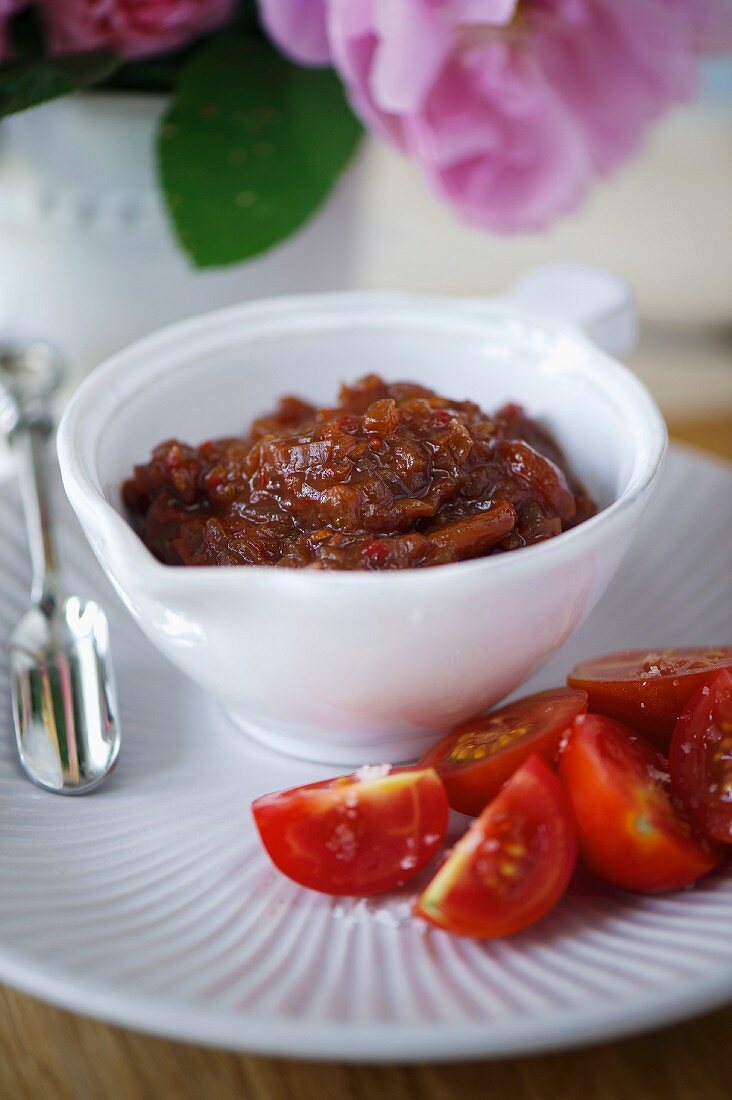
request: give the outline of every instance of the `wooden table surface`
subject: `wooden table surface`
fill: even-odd
[[[496,1100],[728,1100],[732,1095],[732,1007],[654,1033],[572,1052],[494,1062],[412,1066],[351,1066],[243,1056],[159,1039],[100,1023],[44,1004],[7,988],[0,987],[0,1100],[234,1100],[463,1100],[474,1095]],[[732,459],[732,420],[731,416],[712,420],[671,423],[673,437]]]

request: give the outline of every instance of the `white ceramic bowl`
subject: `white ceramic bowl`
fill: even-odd
[[[520,285],[513,297],[487,302],[351,293],[253,302],[173,326],[121,352],[93,373],[73,398],[59,428],[59,457],[66,491],[97,557],[145,633],[176,664],[216,697],[248,732],[274,748],[309,759],[343,764],[411,758],[459,720],[494,703],[520,684],[569,637],[596,604],[629,545],[663,458],[667,433],[658,409],[639,381],[566,321],[580,323],[618,352],[629,343],[635,326],[631,299],[621,280],[593,269],[544,268]],[[415,379],[458,398],[473,398],[489,411],[514,398],[549,425],[603,509],[596,517],[552,541],[495,558],[389,574],[343,573],[254,567],[189,569],[162,565],[153,558],[125,520],[120,504],[120,482],[160,439],[176,436],[194,443],[215,435],[235,434],[286,391],[324,403],[332,401],[339,382],[376,370],[389,379]],[[563,313],[565,324],[547,320],[550,311]]]

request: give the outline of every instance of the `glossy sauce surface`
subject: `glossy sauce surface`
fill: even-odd
[[[512,551],[555,536],[593,515],[596,507],[551,436],[516,405],[506,405],[491,416],[469,401],[454,401],[413,382],[387,383],[374,374],[341,389],[337,406],[319,409],[295,397],[283,397],[272,414],[256,419],[245,436],[210,440],[197,447],[172,439],[155,446],[149,461],[137,467],[121,489],[128,514],[147,547],[164,563],[179,565],[250,565],[349,570],[385,570],[430,566]]]

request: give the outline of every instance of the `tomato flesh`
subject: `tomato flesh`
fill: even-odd
[[[556,904],[566,889],[576,860],[577,844],[571,809],[556,776],[539,756],[531,756],[519,768],[459,841],[416,903],[415,913],[441,928],[462,935],[483,938],[494,938],[511,934],[536,922]]]
[[[719,852],[694,834],[688,821],[671,797],[667,761],[653,746],[613,719],[589,714],[576,719],[567,745],[560,758],[559,772],[573,808],[579,832],[580,850],[587,865],[607,881],[630,890],[653,893],[677,889],[701,877],[720,862]]]
[[[568,683],[587,692],[589,697],[589,710],[624,723],[650,740],[662,750],[667,751],[676,722],[692,696],[712,673],[722,668],[732,668],[732,646],[676,648],[658,650],[632,650],[603,656],[578,664],[568,677]]]
[[[672,740],[669,761],[671,778],[674,789],[683,802],[691,819],[704,834],[726,844],[732,844],[732,673],[724,670],[710,678],[693,697],[679,719]]]
[[[447,830],[449,811],[445,789],[434,768],[402,768],[390,770],[386,766],[361,769],[352,775],[303,786],[257,798],[252,805],[253,815],[265,848],[276,867],[295,882],[314,890],[336,895],[368,896],[397,888],[420,871],[438,851]]]
[[[437,769],[446,787],[451,807],[465,814],[478,816],[507,780],[530,755],[537,754],[548,760],[554,759],[561,740],[576,716],[587,709],[587,693],[581,690],[563,687],[535,694],[463,723],[426,753],[420,763]]]

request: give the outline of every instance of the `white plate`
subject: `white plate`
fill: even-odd
[[[485,945],[452,937],[408,917],[410,890],[366,903],[334,900],[296,888],[271,868],[256,839],[247,807],[259,793],[328,775],[328,768],[276,757],[232,728],[215,706],[147,644],[104,580],[72,519],[65,513],[63,541],[71,586],[102,600],[109,610],[120,692],[124,739],[119,768],[103,791],[83,799],[64,799],[37,790],[19,775],[6,693],[0,715],[0,978],[48,1000],[120,1023],[158,1033],[248,1051],[345,1060],[413,1060],[497,1055],[567,1046],[651,1027],[722,1002],[732,990],[732,875],[719,872],[695,890],[659,898],[625,897],[578,886],[543,924],[505,941]],[[732,576],[729,566],[729,533],[732,520],[732,473],[723,466],[679,450],[673,452],[638,538],[615,582],[588,623],[530,686],[556,683],[578,657],[622,646],[729,642]],[[0,639],[4,640],[26,602],[28,562],[15,489],[0,485]]]

